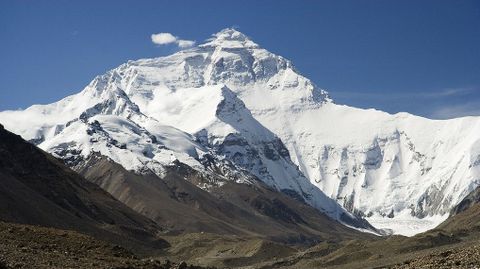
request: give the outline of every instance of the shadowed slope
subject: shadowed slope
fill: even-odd
[[[166,246],[161,240],[156,241],[154,233],[159,229],[154,222],[136,213],[124,205],[100,188],[89,182],[48,154],[28,143],[18,136],[6,131],[0,124],[0,219],[4,221],[45,226],[80,231],[108,240],[120,243],[137,245],[150,248]]]

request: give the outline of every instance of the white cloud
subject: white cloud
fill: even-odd
[[[152,42],[159,45],[163,45],[173,43],[177,41],[177,37],[174,36],[170,33],[158,33],[156,34],[152,34],[151,37]]]
[[[153,34],[151,35],[151,39],[154,44],[161,45],[165,45],[174,43],[180,47],[181,48],[187,48],[193,46],[195,43],[195,41],[179,39],[178,37],[170,33],[156,33],[158,34]]]

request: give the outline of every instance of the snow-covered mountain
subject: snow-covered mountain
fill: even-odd
[[[333,103],[326,92],[298,73],[291,62],[262,48],[241,33],[233,29],[225,29],[215,35],[204,44],[164,57],[131,61],[97,77],[81,92],[49,105],[36,105],[22,111],[0,111],[0,121],[10,130],[37,144],[42,148],[65,159],[73,168],[95,152],[106,156],[128,169],[141,173],[151,171],[161,176],[163,167],[178,160],[205,174],[220,173],[226,179],[246,183],[257,178],[276,189],[293,195],[337,219],[354,219],[345,209],[365,217],[377,227],[393,229],[396,233],[413,234],[435,226],[446,217],[450,209],[478,185],[480,176],[480,118],[465,118],[443,121],[435,121],[403,113],[392,115],[380,111],[358,109]],[[201,187],[208,190],[209,185],[223,183],[206,181]]]

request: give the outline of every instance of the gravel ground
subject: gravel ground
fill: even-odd
[[[0,222],[0,269],[11,268],[40,268],[57,269],[75,268],[81,269],[85,268],[134,269],[194,269],[203,268],[182,263],[172,263],[167,260],[145,259],[141,259],[137,257],[132,253],[120,246],[106,243],[76,232],[33,226],[4,223]]]
[[[452,249],[439,252],[434,252],[425,256],[420,257],[404,262],[404,264],[393,267],[395,268],[400,268],[404,269],[409,268],[430,268],[434,269],[453,268],[463,268],[474,269],[480,268],[480,246],[474,244],[473,246],[461,248]]]

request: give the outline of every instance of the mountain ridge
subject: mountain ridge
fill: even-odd
[[[466,118],[444,121],[434,121],[402,113],[392,115],[379,111],[358,109],[335,104],[326,92],[298,73],[291,62],[262,48],[243,34],[233,29],[224,29],[204,44],[164,57],[131,61],[95,78],[83,91],[51,105],[30,107],[26,110],[1,112],[0,119],[9,128],[43,147],[62,136],[67,123],[98,103],[98,99],[109,100],[115,92],[123,92],[145,117],[131,117],[128,113],[137,113],[133,107],[126,115],[120,106],[100,112],[109,115],[116,113],[130,121],[141,123],[156,121],[161,124],[179,129],[176,135],[185,137],[184,142],[191,145],[188,150],[174,149],[151,149],[152,142],[145,138],[141,143],[148,148],[145,155],[141,149],[133,155],[140,165],[151,163],[157,153],[164,151],[163,165],[170,163],[170,156],[200,170],[205,168],[200,159],[216,151],[210,142],[209,149],[201,145],[202,137],[198,131],[210,126],[210,112],[217,108],[219,99],[209,94],[225,86],[242,102],[254,120],[280,140],[289,154],[284,156],[291,171],[298,169],[303,176],[291,182],[307,179],[310,191],[322,193],[312,195],[318,197],[324,194],[345,208],[328,206],[342,212],[346,210],[365,217],[377,227],[391,229],[395,232],[410,235],[432,228],[448,216],[450,209],[479,184],[480,171],[476,164],[480,154],[480,141],[476,135],[480,125],[478,118]],[[240,142],[230,155],[216,156],[215,162],[238,174],[253,173],[244,167],[253,167],[255,162],[263,161],[256,171],[281,172],[278,168],[271,171],[264,164],[268,158],[264,155],[246,162],[247,153]],[[216,138],[219,146],[229,134],[242,133],[241,128],[221,123]],[[246,140],[250,146],[256,144],[264,146],[257,137],[249,136]],[[312,196],[297,189],[296,193],[305,198]],[[259,132],[259,126],[248,130],[247,134]],[[203,103],[208,107],[195,111],[188,108],[200,107]],[[446,160],[445,154],[452,156],[453,162]],[[37,114],[41,114],[45,117],[38,121]],[[321,204],[330,203],[322,197]],[[139,126],[148,131],[148,126]],[[259,178],[268,182],[267,177]],[[327,209],[316,205],[321,210]]]

